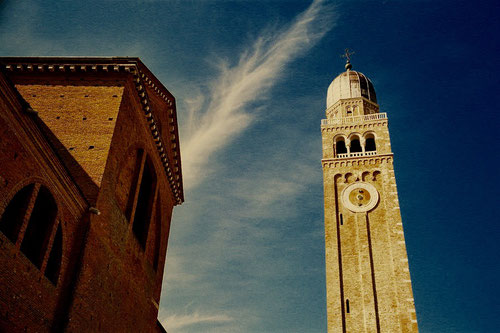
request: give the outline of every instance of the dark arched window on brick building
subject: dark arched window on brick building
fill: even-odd
[[[156,175],[154,168],[150,159],[146,157],[142,174],[140,178],[140,183],[133,223],[132,228],[140,244],[144,249],[146,244],[152,212],[153,203],[156,187]]]
[[[137,191],[140,184],[141,176],[142,178],[143,167],[146,157],[146,155],[143,149],[138,149],[135,153],[135,162],[129,166],[129,170],[126,174],[123,169],[120,174],[124,174],[126,178],[131,177],[127,180],[130,185],[127,195],[126,206],[125,213],[128,220],[131,221],[134,211],[136,207]]]
[[[35,203],[30,215],[28,223],[21,245],[21,251],[40,269],[44,256],[57,214],[57,206],[53,197],[47,188],[43,186],[41,186],[38,192]]]
[[[130,186],[129,190],[127,194],[126,205],[124,213],[128,221],[132,222],[132,229],[142,249],[145,249],[148,237],[149,228],[153,217],[152,211],[157,189],[157,177],[154,166],[152,162],[143,149],[138,149],[135,154],[134,171],[128,173],[130,178],[129,182]],[[121,171],[118,179],[124,178]],[[117,192],[117,199],[119,199],[120,192]]]
[[[14,243],[21,242],[21,250],[25,255],[37,268],[41,269],[48,250],[50,253],[44,274],[56,285],[60,269],[62,254],[62,233],[60,225],[56,225],[56,220],[58,212],[58,208],[55,200],[48,188],[38,183],[33,183],[24,187],[13,196],[0,218],[0,230]],[[57,230],[51,244],[50,245],[51,237],[57,226]]]

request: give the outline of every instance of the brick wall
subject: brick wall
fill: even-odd
[[[30,184],[39,184],[47,188],[54,198],[58,208],[55,223],[60,223],[62,230],[62,245],[63,251],[59,276],[56,284],[48,280],[43,271],[46,267],[48,258],[44,259],[40,268],[31,262],[21,250],[21,243],[25,231],[20,231],[13,241],[0,231],[0,300],[0,327],[22,329],[26,328],[36,331],[45,331],[57,325],[62,316],[68,299],[68,295],[84,233],[82,226],[85,220],[86,203],[48,143],[43,140],[43,135],[37,126],[36,116],[26,113],[14,90],[10,88],[6,81],[2,80],[2,91],[0,109],[0,173],[1,180],[0,193],[0,215],[4,213],[9,202],[18,191]]]
[[[85,71],[59,72],[48,66],[49,71],[12,72],[0,77],[0,139],[0,218],[14,195],[25,185],[31,182],[45,186],[54,197],[58,212],[54,228],[61,225],[63,244],[60,277],[56,284],[46,278],[44,272],[49,256],[45,256],[40,269],[29,260],[20,249],[20,242],[13,242],[0,231],[0,330],[57,331],[97,331],[148,332],[163,331],[156,321],[173,206],[178,203],[169,181],[174,175],[167,175],[157,143],[153,140],[151,127],[144,115],[142,97],[136,88],[138,78],[129,71]],[[156,88],[147,88],[151,111],[155,119],[172,172],[178,171],[177,182],[181,182],[175,106],[162,99],[156,82]],[[47,242],[53,244],[56,237],[53,230]],[[173,96],[165,92],[171,101]],[[30,107],[38,113],[30,112]]]

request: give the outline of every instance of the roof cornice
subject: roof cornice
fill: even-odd
[[[140,99],[143,112],[165,172],[177,205],[184,201],[178,132],[175,108],[175,98],[138,58],[120,57],[0,57],[1,69],[7,72],[77,72],[81,73],[88,72],[106,72],[125,73],[133,76],[136,91]],[[166,138],[170,138],[170,143],[173,149],[173,161],[169,161],[156,121],[151,110],[149,98],[145,86],[147,86],[156,93],[168,106],[168,132],[164,133]]]

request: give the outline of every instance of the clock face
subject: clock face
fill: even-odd
[[[341,198],[343,205],[350,210],[354,212],[366,212],[374,208],[378,202],[379,198],[379,194],[375,187],[368,183],[361,182],[357,182],[348,186],[343,190]]]

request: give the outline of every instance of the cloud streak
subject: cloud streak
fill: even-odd
[[[245,175],[226,173],[224,181],[215,183],[205,177],[223,170],[214,157],[254,123],[264,106],[261,102],[266,99],[288,65],[313,47],[335,24],[333,7],[321,0],[317,0],[285,27],[266,30],[243,51],[235,62],[221,61],[214,79],[184,102],[188,113],[182,124],[181,141],[184,181],[187,190],[197,187],[189,200],[175,212],[171,244],[167,261],[165,280],[160,320],[169,331],[198,332],[202,326],[204,332],[243,332],[256,325],[265,325],[266,316],[261,313],[262,303],[271,309],[283,283],[276,280],[276,275],[291,282],[297,274],[295,267],[303,252],[297,248],[308,247],[316,240],[310,232],[301,231],[298,237],[291,239],[290,230],[302,228],[302,224],[290,223],[290,219],[295,216],[298,196],[306,192],[309,185],[320,183],[321,173],[307,162],[316,159],[310,156],[314,150],[295,136],[299,128],[273,128],[272,133],[261,133],[272,142],[284,141],[295,149],[285,149],[283,143],[269,155],[265,149],[245,164]],[[193,306],[183,307],[187,298]],[[228,156],[220,156],[219,161],[224,161]],[[277,312],[285,306],[279,305]],[[249,291],[253,296],[248,299]],[[304,158],[297,159],[298,154]]]
[[[255,119],[255,103],[265,98],[273,86],[278,80],[286,65],[308,50],[334,26],[333,9],[322,0],[314,0],[306,11],[302,13],[286,28],[279,30],[269,30],[263,34],[245,51],[241,55],[236,65],[230,66],[227,61],[221,61],[218,68],[220,73],[210,84],[205,98],[198,96],[187,102],[189,118],[183,128],[182,148],[184,182],[187,189],[195,187],[207,176],[212,155],[227,145],[240,133],[249,127]]]

